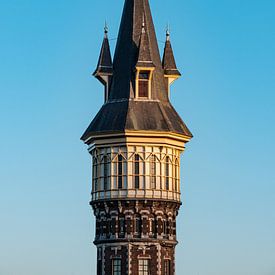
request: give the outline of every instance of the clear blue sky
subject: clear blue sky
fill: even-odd
[[[183,186],[183,206],[180,213],[178,223],[177,275],[275,275],[275,110],[275,0],[150,0],[161,50],[163,46],[165,24],[170,21],[172,41],[178,65],[183,74],[182,78],[175,83],[172,90],[172,101],[178,111],[194,134],[194,139],[188,145],[182,164]],[[105,19],[109,22],[110,38],[116,38],[124,0],[89,0],[70,1],[0,0],[0,154],[0,275],[95,275],[95,248],[92,244],[94,233],[94,219],[89,204],[91,184],[90,160],[85,146],[80,142],[79,138],[103,102],[103,89],[99,82],[90,76],[96,64],[103,35],[103,27]],[[114,52],[115,40],[111,40],[111,47]]]

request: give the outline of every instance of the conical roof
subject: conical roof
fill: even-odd
[[[175,75],[179,76],[181,75],[177,68],[174,56],[173,50],[171,45],[170,36],[169,30],[167,30],[166,35],[166,39],[162,63],[165,75]]]
[[[193,136],[170,103],[165,79],[156,36],[151,13],[148,0],[125,0],[124,8],[119,31],[113,64],[113,75],[108,100],[102,107],[82,137],[85,142],[91,137],[108,133],[119,133],[127,131],[147,131],[170,132],[189,137]],[[152,75],[151,86],[151,98],[142,100],[135,98],[135,84],[136,68],[142,51],[146,55],[146,59],[150,58],[155,68]],[[142,37],[143,31],[143,27],[146,35]],[[145,45],[144,49],[141,49],[141,45]],[[146,49],[149,49],[149,54]]]
[[[111,54],[109,42],[108,37],[108,31],[106,26],[105,25],[104,38],[102,44],[102,45],[98,62],[96,69],[93,74],[96,77],[100,79],[101,76],[106,75],[111,75],[113,72],[113,67]]]

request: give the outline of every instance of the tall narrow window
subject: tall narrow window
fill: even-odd
[[[93,160],[93,171],[94,187],[94,192],[98,191],[98,182],[99,178],[98,180],[99,174],[99,167],[97,158],[94,157]]]
[[[149,87],[150,71],[140,71],[139,73],[138,90],[138,96],[142,98],[148,98],[149,96]]]
[[[169,190],[169,175],[170,177],[169,173],[170,161],[169,157],[166,157],[165,166],[165,180],[166,190]]]
[[[107,237],[110,237],[111,233],[111,220],[108,218],[106,222],[106,227]]]
[[[167,224],[165,220],[163,220],[163,233],[166,237],[167,231]]]
[[[166,232],[167,238],[170,234],[170,223],[168,219],[166,222]]]
[[[112,266],[112,275],[121,275],[121,259],[113,259]]]
[[[152,225],[151,223],[152,227],[152,229],[151,230],[153,235],[156,236],[157,234],[157,220],[155,217],[152,221]]]
[[[112,217],[111,222],[111,235],[115,235],[117,233],[116,228],[116,218],[114,217]]]
[[[172,274],[171,271],[171,260],[165,260],[164,263],[164,274],[167,275],[171,275]]]
[[[102,248],[98,248],[98,256],[97,260],[98,258],[98,264],[97,262],[98,266],[98,274],[101,275],[102,275]]]
[[[122,176],[123,172],[123,159],[122,155],[119,155],[118,158],[118,189],[122,189],[123,175]]]
[[[174,181],[175,191],[178,192],[179,178],[179,164],[178,159],[176,159],[174,167]]]
[[[151,155],[150,160],[150,177],[151,187],[152,189],[156,189],[156,161],[157,159],[155,155]]]
[[[138,275],[150,275],[150,260],[148,259],[141,259],[138,261],[139,271]]]
[[[104,167],[104,189],[105,191],[108,190],[108,157],[106,156],[105,155],[103,159]]]
[[[140,157],[137,153],[135,156],[134,163],[134,174],[135,188],[138,189],[140,188]]]
[[[122,236],[125,232],[125,222],[124,218],[120,218],[119,222],[120,230],[120,234],[122,234]]]
[[[139,218],[137,217],[135,221],[135,231],[138,236],[141,236],[142,230],[142,222],[141,218]]]

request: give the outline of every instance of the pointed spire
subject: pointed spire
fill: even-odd
[[[139,47],[138,58],[137,62],[136,67],[149,68],[154,68],[155,66],[153,63],[150,51],[149,40],[148,35],[145,28],[146,24],[145,23],[145,18],[143,13],[143,15],[142,28],[140,38]]]
[[[134,84],[136,66],[141,64],[142,61],[149,61],[149,66],[156,66],[152,78],[152,89],[151,93],[152,99],[156,99],[168,101],[168,97],[163,79],[163,72],[159,50],[149,3],[149,0],[125,0],[124,8],[114,57],[114,73],[110,93],[110,99],[123,99],[134,98],[135,94],[135,82]]]
[[[113,75],[113,66],[112,59],[111,55],[109,42],[108,35],[108,27],[106,22],[105,21],[104,32],[104,37],[102,45],[98,62],[97,67],[93,75],[97,78],[103,83],[105,83],[105,81],[103,78],[103,76]]]
[[[162,64],[164,71],[165,75],[170,75],[179,76],[181,75],[177,68],[175,60],[174,55],[171,44],[170,37],[170,29],[169,25],[167,25],[166,34],[166,39],[163,57]]]

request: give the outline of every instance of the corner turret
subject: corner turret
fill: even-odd
[[[109,93],[110,85],[113,73],[113,65],[110,48],[109,44],[108,33],[108,29],[107,24],[105,24],[104,31],[104,37],[102,45],[98,62],[97,67],[93,74],[104,86],[105,88],[105,101],[106,103],[109,97]]]
[[[177,79],[181,76],[181,74],[177,68],[171,43],[170,38],[170,32],[168,26],[167,28],[166,35],[166,39],[163,57],[162,64],[164,71],[164,76],[166,80],[166,82],[168,94],[170,94],[170,85]]]

